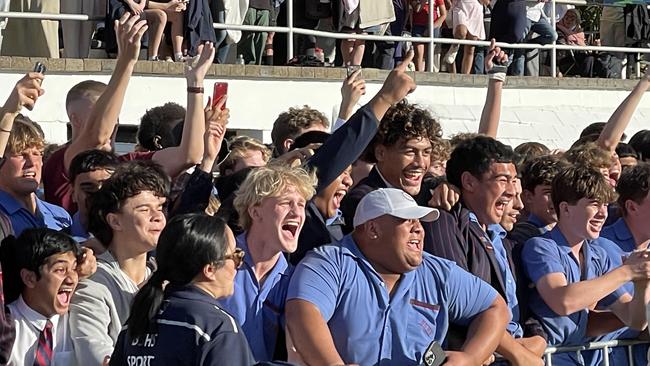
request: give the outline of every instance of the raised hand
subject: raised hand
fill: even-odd
[[[148,27],[144,19],[140,20],[140,16],[133,16],[126,12],[119,20],[115,20],[114,26],[118,45],[118,60],[131,61],[135,62],[138,59],[140,51],[141,40]]]
[[[342,100],[339,112],[339,118],[346,120],[353,114],[354,108],[362,96],[366,94],[365,81],[359,77],[362,70],[358,70],[344,80],[341,89]]]
[[[414,52],[412,49],[403,60],[401,64],[395,67],[388,76],[378,94],[378,97],[385,101],[387,104],[393,105],[399,102],[416,89],[416,85],[413,79],[406,73],[407,67],[414,57]]]
[[[494,61],[496,61],[500,64],[506,64],[508,60],[508,55],[498,47],[497,48],[495,38],[491,39],[491,43],[484,61],[485,71],[487,74],[494,66]]]
[[[212,161],[211,167],[217,157],[226,133],[226,127],[229,117],[229,109],[221,109],[226,102],[227,96],[225,96],[218,101],[214,107],[212,107],[212,101],[210,97],[204,111],[205,115],[206,129],[204,136],[204,162],[206,159]]]
[[[202,85],[204,78],[213,62],[215,55],[215,49],[214,44],[210,42],[206,42],[198,47],[198,56],[193,58],[189,58],[186,63],[185,72],[186,80],[188,81],[188,85],[194,83]]]
[[[20,112],[23,106],[31,111],[39,97],[43,95],[45,91],[41,88],[41,84],[44,78],[44,74],[33,72],[29,72],[24,77],[19,80],[11,92],[3,107],[5,113],[16,113]]]
[[[646,250],[639,250],[631,253],[628,257],[624,259],[623,265],[628,267],[631,281],[646,281],[650,279],[650,252]]]

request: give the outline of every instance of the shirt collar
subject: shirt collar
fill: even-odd
[[[334,217],[327,219],[326,220],[326,224],[327,226],[331,226],[333,224],[341,222],[342,216],[343,214],[341,210],[337,209],[335,214]]]
[[[551,238],[558,246],[563,252],[567,253],[571,253],[571,247],[557,225],[549,232],[549,234]],[[583,245],[586,244],[586,240],[583,244]]]
[[[54,334],[57,327],[59,318],[58,314],[53,315],[49,320],[48,318],[34,310],[26,304],[21,294],[14,304],[17,310],[28,323],[29,323],[40,332],[44,329],[48,320],[52,321],[53,329]]]
[[[13,215],[19,210],[24,208],[13,196],[6,192],[0,189],[0,205],[6,210],[9,215]]]
[[[504,239],[507,235],[507,231],[499,224],[490,224],[492,225],[488,225],[488,233],[492,241],[494,242],[497,237],[501,239]]]
[[[379,176],[385,184],[386,186],[386,188],[395,188],[395,186],[394,186],[387,181],[381,173],[378,167],[375,164],[375,168]]]
[[[633,240],[633,236],[629,229],[629,228],[623,218],[619,218],[613,225],[613,227],[615,234],[617,238],[618,239],[622,241]]]
[[[545,225],[544,225],[539,217],[531,213],[528,217],[528,221],[534,225],[539,228],[543,228],[547,226]]]

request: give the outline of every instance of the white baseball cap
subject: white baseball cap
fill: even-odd
[[[437,209],[419,206],[411,195],[399,189],[389,188],[382,188],[369,193],[362,198],[357,207],[353,221],[354,228],[368,221],[387,214],[402,219],[419,219],[425,222],[436,221],[439,217],[439,212]]]

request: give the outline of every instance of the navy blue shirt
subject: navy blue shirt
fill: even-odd
[[[61,207],[45,202],[35,196],[36,207],[37,207],[35,216],[12,196],[4,191],[0,190],[0,211],[6,215],[11,221],[14,233],[17,236],[21,234],[24,229],[31,228],[43,228],[45,227],[59,231],[67,228],[71,226],[72,220],[69,214]]]
[[[423,263],[416,270],[403,274],[391,297],[380,276],[358,248],[351,235],[347,235],[338,243],[319,247],[308,253],[296,268],[290,283],[287,300],[302,299],[316,306],[327,323],[337,350],[344,362],[364,365],[419,365],[422,360],[422,354],[433,340],[443,343],[450,322],[468,325],[474,317],[491,306],[498,294],[491,286],[451,262],[423,252]]]
[[[252,258],[250,254],[245,232],[236,238],[236,245],[246,253],[242,267],[238,269],[234,282],[234,295],[219,300],[222,307],[232,314],[241,326],[251,348],[253,355],[257,361],[269,361],[273,359],[278,333],[284,329],[285,319],[284,315],[285,301],[290,278],[293,268],[286,260],[284,256],[280,255],[276,264],[266,277],[262,284],[258,283],[254,271]]]
[[[197,287],[188,285],[168,293],[155,319],[157,326],[143,339],[132,340],[128,335],[128,327],[121,331],[109,365],[181,365],[185,366],[196,365],[212,365],[216,366],[231,365],[253,365],[255,362],[242,331],[233,317],[220,307],[216,299]]]
[[[566,240],[559,228],[555,228],[540,237],[532,238],[525,243],[522,254],[523,269],[531,282],[535,284],[542,278],[551,273],[561,273],[566,277],[567,285],[596,278],[616,268],[609,258],[605,250],[589,241],[584,242],[581,249],[584,256],[583,273]],[[584,309],[567,316],[561,316],[554,312],[545,302],[536,289],[532,289],[529,304],[530,309],[540,321],[548,336],[548,345],[559,346],[568,346],[581,345],[587,342],[586,330],[588,318],[588,309]],[[584,362],[572,353],[561,353],[553,356],[553,365],[573,365]],[[626,292],[621,288],[599,301],[598,305],[602,307],[608,307]]]

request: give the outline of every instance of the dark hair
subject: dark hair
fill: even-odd
[[[513,163],[516,157],[512,148],[488,136],[476,136],[476,137],[464,140],[453,150],[450,158],[447,162],[446,170],[447,180],[458,188],[462,188],[461,177],[464,172],[469,172],[475,177],[479,178],[490,169],[491,163]]]
[[[274,155],[278,156],[284,153],[282,145],[286,139],[294,139],[299,135],[300,131],[319,124],[327,128],[329,127],[329,122],[326,116],[322,113],[306,105],[300,108],[289,108],[289,110],[281,113],[274,122],[271,133],[272,141],[274,145]]]
[[[108,214],[118,212],[127,199],[135,196],[144,191],[152,191],[157,197],[168,197],[170,190],[170,179],[159,164],[147,160],[133,161],[120,164],[110,178],[106,180],[98,191],[89,197],[89,206],[88,229],[104,246],[108,246],[113,238],[113,232],[106,219]]]
[[[80,253],[78,245],[75,240],[65,233],[46,228],[31,228],[25,230],[17,237],[11,235],[2,240],[0,247],[0,261],[2,268],[4,293],[6,303],[10,303],[17,299],[24,289],[24,284],[20,275],[21,269],[26,269],[35,273],[38,280],[41,277],[40,268],[50,256],[61,253],[73,252],[76,257]]]
[[[405,99],[389,109],[382,119],[379,125],[378,130],[374,138],[367,148],[363,159],[372,163],[377,163],[374,153],[375,147],[379,145],[389,146],[393,146],[401,140],[408,140],[418,138],[428,139],[432,145],[442,138],[442,130],[439,124],[429,111],[414,104],[409,104]]]
[[[637,165],[624,170],[621,175],[617,183],[616,190],[618,194],[618,205],[624,216],[627,214],[625,206],[626,201],[631,200],[639,204],[644,200],[650,190],[650,163],[644,162],[639,162]]]
[[[632,157],[636,159],[639,159],[638,153],[636,151],[632,146],[626,143],[620,142],[617,146],[615,151],[619,158]]]
[[[559,206],[561,202],[566,202],[570,205],[575,205],[579,200],[584,198],[596,200],[603,204],[609,204],[615,200],[616,194],[605,178],[599,171],[592,167],[583,165],[577,165],[568,168],[562,171],[553,179],[551,193],[553,204],[556,212],[560,215],[560,211]]]
[[[650,130],[641,130],[634,134],[630,139],[628,144],[633,147],[638,154],[640,160],[645,160],[650,159]]]
[[[535,187],[542,185],[551,185],[554,178],[561,171],[568,167],[568,162],[555,155],[547,155],[534,158],[525,163],[524,164],[521,170],[521,179],[522,189],[532,192],[534,192]]]
[[[606,122],[594,122],[589,125],[583,129],[579,136],[581,139],[588,136],[593,136],[597,137],[593,141],[597,140],[600,135],[604,129],[606,125]],[[627,136],[623,133],[621,140],[625,140]]]
[[[129,336],[133,339],[143,336],[155,326],[154,318],[158,312],[164,297],[163,282],[168,281],[167,290],[176,288],[189,284],[201,272],[205,265],[222,263],[227,251],[226,223],[221,219],[203,214],[194,213],[176,216],[168,222],[160,236],[156,251],[157,270],[142,288],[138,292],[133,301],[130,315],[127,321]]]
[[[155,151],[180,144],[186,111],[184,107],[176,103],[169,102],[161,106],[155,107],[147,110],[145,114],[142,116],[136,137],[139,145],[150,151]]]
[[[74,184],[76,177],[81,174],[91,172],[99,169],[114,170],[120,162],[114,153],[96,149],[95,149],[82,152],[76,155],[71,161],[69,169],[69,181]]]

